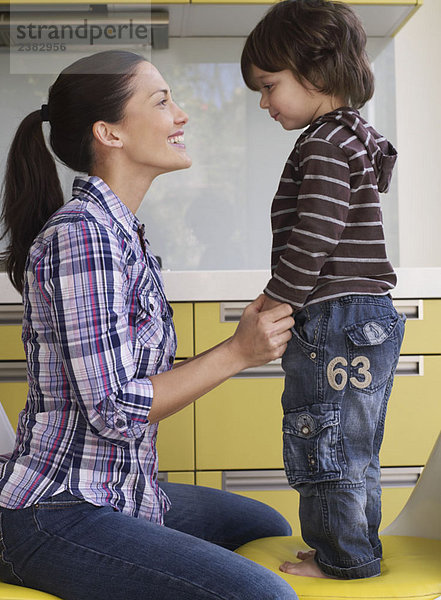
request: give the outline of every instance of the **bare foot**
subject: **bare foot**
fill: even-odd
[[[283,572],[289,574],[301,576],[321,578],[331,578],[323,573],[315,561],[313,555],[301,560],[303,562],[294,563],[287,561],[278,568]]]
[[[314,557],[316,552],[315,550],[303,551],[299,550],[301,551],[298,551],[296,557],[301,560],[306,560],[307,558]]]

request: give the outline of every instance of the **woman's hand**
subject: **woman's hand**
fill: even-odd
[[[234,335],[217,346],[199,355],[181,363],[178,368],[150,377],[154,389],[152,406],[149,415],[149,422],[154,423],[172,415],[243,369],[264,364],[281,356],[291,336],[290,329],[294,324],[291,307],[286,304],[281,304],[269,310],[262,311],[265,296],[261,295],[246,308]]]
[[[238,361],[242,361],[244,365],[241,369],[261,365],[282,356],[292,335],[290,330],[293,326],[292,309],[288,304],[282,304],[274,301],[274,308],[267,309],[268,304],[266,296],[262,294],[256,300],[246,307],[234,335],[225,343],[230,344],[233,352],[237,353]]]

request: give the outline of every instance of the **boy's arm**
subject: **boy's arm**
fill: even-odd
[[[317,138],[305,140],[299,150],[299,163],[301,167],[301,181],[300,188],[293,180],[291,184],[284,179],[283,188],[283,208],[288,207],[287,202],[292,197],[298,219],[291,232],[285,248],[279,257],[273,255],[273,263],[277,262],[270,280],[265,290],[265,295],[276,301],[289,303],[295,310],[300,310],[316,284],[324,263],[334,251],[340,240],[348,218],[350,195],[350,172],[347,158],[343,150],[326,140]],[[280,210],[281,215],[291,210]],[[280,223],[281,232],[285,223]]]

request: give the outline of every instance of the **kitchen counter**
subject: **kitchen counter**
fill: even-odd
[[[269,270],[258,270],[244,271],[238,270],[220,271],[163,271],[164,282],[168,299],[175,302],[182,301],[244,301],[254,299],[264,288],[269,278]],[[406,299],[419,298],[441,298],[441,266],[431,268],[397,268],[398,284],[392,293],[393,297]],[[13,288],[5,272],[0,274],[0,304],[21,303],[21,297]]]

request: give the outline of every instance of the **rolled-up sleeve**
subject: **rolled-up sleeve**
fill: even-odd
[[[137,379],[127,311],[126,292],[126,261],[120,241],[109,228],[92,220],[79,220],[56,228],[42,257],[36,266],[35,275],[39,290],[50,308],[56,342],[59,350],[66,379],[72,391],[72,397],[76,402],[94,434],[118,442],[140,437],[144,434],[153,397],[153,387],[149,378]]]

